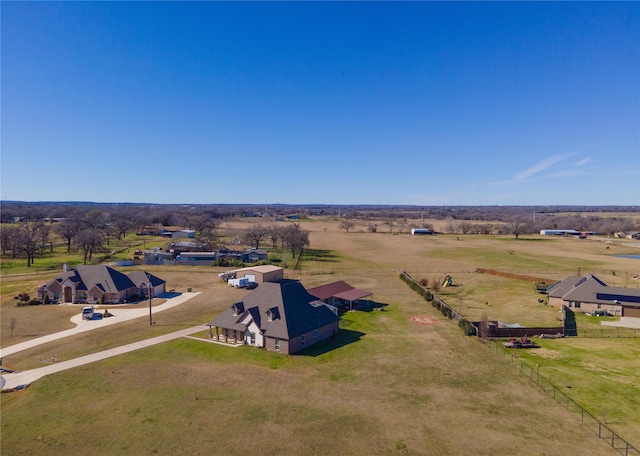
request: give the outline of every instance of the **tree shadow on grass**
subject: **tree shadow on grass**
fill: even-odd
[[[303,257],[304,260],[309,260],[323,262],[337,262],[338,257],[332,250],[322,249],[305,249]]]
[[[338,333],[330,338],[315,344],[294,354],[294,355],[309,356],[315,357],[324,354],[342,347],[359,341],[361,337],[366,334],[362,332],[344,329],[340,329]]]

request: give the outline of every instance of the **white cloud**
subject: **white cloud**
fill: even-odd
[[[561,154],[549,157],[539,162],[535,165],[525,170],[518,173],[512,178],[511,182],[518,182],[529,178],[551,167],[556,164],[569,158],[572,154]]]
[[[587,157],[574,163],[574,166],[582,166],[589,162],[591,159],[591,157]]]

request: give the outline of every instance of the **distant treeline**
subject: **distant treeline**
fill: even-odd
[[[37,202],[3,201],[1,205],[0,222],[7,223],[16,221],[31,222],[85,217],[88,213],[99,211],[108,219],[127,219],[137,226],[153,225],[174,226],[188,226],[195,216],[218,220],[237,217],[288,217],[303,219],[312,216],[321,216],[344,219],[361,220],[380,220],[395,224],[400,230],[409,232],[417,220],[446,220],[446,234],[518,234],[536,233],[543,229],[572,229],[580,231],[593,231],[599,234],[612,235],[619,232],[640,231],[638,208],[631,206],[423,206],[401,205],[324,205],[320,204],[304,205],[269,204],[185,204],[117,203],[67,202]]]

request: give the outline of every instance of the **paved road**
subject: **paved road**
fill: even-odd
[[[110,313],[114,314],[114,316],[98,320],[87,321],[82,319],[81,311],[83,306],[78,306],[78,314],[72,317],[71,321],[77,325],[75,328],[59,332],[6,347],[0,348],[0,358],[56,340],[73,335],[133,319],[149,315],[149,307],[140,302],[140,308],[130,309],[120,309],[115,305],[111,306],[105,305],[100,307],[108,308]],[[152,314],[158,313],[183,303],[191,299],[200,293],[195,291],[194,293],[182,293],[178,296],[168,299],[161,305],[152,308]]]
[[[12,389],[20,385],[27,385],[47,375],[105,359],[122,354],[186,336],[208,328],[206,325],[200,325],[171,333],[107,350],[66,361],[57,363],[53,363],[44,367],[26,371],[6,374],[2,376],[5,381],[5,385],[1,388],[4,390]]]

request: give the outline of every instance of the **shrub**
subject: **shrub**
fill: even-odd
[[[467,320],[463,318],[461,318],[458,323],[458,325],[462,330],[464,334],[468,336],[472,336],[476,334],[475,327]]]

